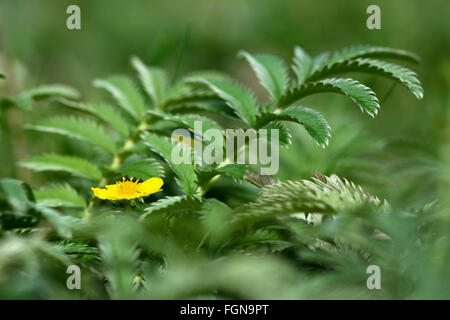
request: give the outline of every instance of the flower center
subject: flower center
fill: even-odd
[[[128,181],[124,180],[126,179],[124,177],[122,181],[117,181],[116,183],[118,187],[118,193],[125,195],[131,195],[137,192],[137,186],[139,179],[133,182],[133,178],[129,178],[131,179]]]

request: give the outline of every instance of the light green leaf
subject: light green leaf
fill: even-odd
[[[310,56],[300,47],[296,46],[294,50],[294,56],[293,60],[294,64],[293,64],[292,68],[297,77],[297,84],[299,85],[303,84],[305,80],[306,80],[312,70],[313,62]]]
[[[261,84],[271,95],[274,102],[277,102],[281,96],[286,91],[289,81],[288,70],[283,61],[279,58],[275,56],[266,54],[258,54],[252,55],[244,51],[240,51],[239,56],[247,60],[256,74]]]
[[[59,134],[89,142],[102,148],[112,154],[116,154],[116,145],[100,126],[95,122],[91,120],[81,118],[69,117],[58,117],[60,116],[44,119],[33,125],[28,125],[26,128],[39,131]]]
[[[123,176],[133,177],[138,179],[145,180],[153,177],[157,177],[164,178],[164,170],[160,163],[157,160],[148,158],[150,159],[143,159],[135,161],[126,162],[126,163],[115,171],[119,172]]]
[[[380,47],[368,45],[358,45],[347,47],[334,53],[330,59],[329,63],[335,63],[341,61],[359,58],[379,58],[398,59],[410,61],[417,63],[421,61],[420,57],[413,53],[403,50],[385,47]]]
[[[331,136],[330,131],[331,129],[324,117],[319,113],[315,111],[308,108],[300,107],[290,107],[281,112],[279,116],[289,116],[295,119],[299,124],[303,125],[306,130],[313,139],[320,145],[324,148],[328,143],[329,137]]]
[[[41,99],[51,97],[63,97],[69,99],[80,99],[80,93],[75,89],[71,87],[65,85],[57,84],[45,84],[47,85],[42,85],[32,89],[26,91],[22,94],[28,95],[34,99]]]
[[[266,129],[267,131],[267,140],[270,141],[271,139],[271,130],[278,130],[279,138],[279,142],[281,146],[289,145],[291,143],[292,137],[288,129],[285,125],[279,121],[271,121],[271,122],[262,127],[262,129]]]
[[[208,78],[192,78],[191,81],[205,84],[219,96],[236,112],[238,116],[252,126],[258,112],[258,106],[252,93],[240,86],[230,81],[213,77]]]
[[[194,165],[191,163],[183,163],[177,164],[172,161],[172,151],[175,145],[169,140],[151,133],[144,133],[142,136],[143,141],[155,152],[162,156],[177,176],[176,180],[178,184],[186,195],[193,195],[197,188],[197,178]]]
[[[162,198],[148,206],[145,210],[145,214],[140,217],[140,220],[144,220],[148,215],[154,215],[164,213],[170,213],[190,210],[195,211],[199,210],[201,208],[204,201],[202,197],[196,196],[189,196],[185,195],[183,196],[173,196]]]
[[[415,72],[395,64],[385,62],[371,59],[354,59],[356,60],[345,61],[327,65],[314,73],[307,79],[310,81],[317,80],[334,75],[349,72],[363,72],[372,73],[388,77],[398,81],[407,87],[418,99],[422,99],[423,95],[423,90]]]
[[[98,79],[94,81],[94,87],[102,88],[106,90],[112,95],[119,105],[121,107],[138,121],[143,119],[144,112],[146,108],[145,102],[143,97],[137,87],[132,80],[125,76],[113,76],[106,79]]]
[[[296,88],[294,88],[287,92],[280,100],[279,108],[284,108],[311,94],[327,92],[333,92],[345,95],[352,99],[362,111],[367,113],[373,117],[376,115],[380,106],[377,98],[374,92],[369,88],[355,80],[351,79],[337,78],[332,78],[314,82],[310,82]]]
[[[85,208],[86,204],[85,200],[68,184],[61,185],[56,185],[48,187],[38,189],[33,192],[38,203],[48,207],[78,207]]]
[[[61,171],[70,173],[76,176],[82,177],[94,180],[100,180],[102,176],[100,169],[94,164],[84,159],[76,157],[53,154],[44,154],[31,157],[20,162],[21,166],[37,171]]]
[[[325,147],[328,143],[329,137],[331,136],[330,131],[331,129],[324,117],[319,113],[308,108],[295,106],[286,109],[279,113],[263,113],[259,115],[256,121],[257,125],[255,126],[258,128],[266,126],[274,121],[288,121],[297,123],[304,126],[310,136],[314,139],[316,143],[323,147]]]
[[[249,223],[254,223],[269,218],[296,213],[312,213],[335,214],[344,209],[349,209],[368,205],[383,210],[387,207],[387,203],[363,191],[361,187],[344,179],[341,179],[336,176],[330,177],[323,177],[324,181],[314,178],[310,180],[289,181],[276,184],[269,185],[261,189],[260,196],[256,201],[242,205],[234,210],[232,224],[239,224],[244,222]]]
[[[142,84],[146,92],[151,98],[153,102],[153,106],[159,107],[163,105],[165,98],[168,84],[167,77],[165,71],[159,68],[151,67],[146,66],[138,57],[133,57],[131,61],[133,66],[137,71]]]
[[[130,126],[128,122],[124,119],[123,115],[119,112],[112,106],[108,104],[101,103],[97,104],[86,104],[68,100],[66,99],[58,99],[57,101],[66,106],[95,115],[97,117],[110,125],[120,133],[124,137],[128,137],[130,133]]]

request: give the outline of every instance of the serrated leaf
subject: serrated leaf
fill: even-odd
[[[158,161],[154,159],[142,159],[134,161],[130,162],[127,162],[118,169],[116,171],[120,173],[123,176],[127,176],[132,177],[143,180],[146,180],[153,177],[157,177],[164,178],[164,169]]]
[[[129,123],[125,120],[122,114],[120,113],[111,105],[102,103],[94,104],[88,103],[90,104],[81,103],[64,99],[58,99],[57,101],[62,104],[69,107],[94,115],[108,124],[115,129],[124,137],[128,137],[130,133],[130,127]]]
[[[299,85],[303,84],[311,72],[313,64],[313,62],[311,58],[301,47],[297,46],[296,46],[294,50],[294,56],[293,61],[294,63],[292,67],[293,70],[296,75],[297,79],[297,84]]]
[[[331,129],[323,116],[319,113],[308,108],[295,106],[294,107],[290,107],[279,113],[261,113],[256,120],[256,127],[258,128],[263,127],[274,121],[288,121],[300,124],[306,129],[308,133],[320,146],[325,147],[328,143],[329,137],[331,136],[330,131]]]
[[[420,57],[413,53],[403,50],[386,47],[382,47],[367,45],[357,45],[344,48],[334,53],[330,59],[329,63],[334,63],[345,60],[360,58],[385,58],[398,59],[410,61],[417,63],[421,61]]]
[[[265,54],[256,54],[252,55],[242,50],[238,55],[247,60],[256,74],[261,84],[269,93],[272,97],[273,101],[277,102],[281,96],[286,91],[289,80],[287,68],[282,60],[276,56]]]
[[[176,164],[172,159],[172,151],[175,146],[171,141],[163,137],[161,137],[151,133],[144,133],[142,136],[143,141],[155,152],[162,156],[167,163],[177,176],[177,182],[185,194],[190,195],[194,194],[197,188],[197,177],[195,171],[194,165],[191,163],[184,163]]]
[[[28,95],[34,99],[41,99],[51,97],[63,97],[69,99],[80,99],[80,93],[75,89],[71,87],[65,85],[57,84],[46,84],[26,91],[22,94]]]
[[[271,122],[262,127],[261,129],[266,129],[267,131],[267,141],[271,141],[271,130],[278,130],[279,136],[279,142],[281,146],[289,145],[291,142],[292,136],[289,131],[288,128],[279,121],[271,121]]]
[[[85,208],[86,204],[85,200],[68,184],[62,185],[56,185],[42,188],[38,189],[33,192],[36,198],[37,203],[41,204],[48,207],[78,207]]]
[[[298,123],[302,125],[313,139],[320,145],[324,147],[328,144],[329,137],[331,136],[330,131],[331,129],[324,117],[319,113],[315,111],[308,108],[300,107],[291,107],[282,111],[279,115],[282,116],[289,116],[297,120]]]
[[[364,72],[377,74],[388,77],[400,82],[406,86],[418,99],[422,99],[423,95],[423,90],[415,72],[395,64],[385,62],[371,59],[356,59],[348,61],[340,62],[327,65],[314,73],[307,79],[311,81],[342,73],[351,72]]]
[[[219,96],[235,111],[237,115],[251,126],[252,126],[258,112],[258,106],[252,93],[233,82],[222,79],[212,78],[192,78],[191,81],[205,84],[206,85]]]
[[[364,192],[362,188],[349,181],[340,179],[336,176],[330,177],[322,177],[323,181],[316,178],[309,180],[290,181],[269,185],[263,188],[258,199],[254,202],[242,205],[234,210],[233,219],[232,223],[240,223],[244,222],[251,223],[276,216],[285,215],[296,213],[312,213],[335,214],[344,209],[349,209],[366,205],[372,206],[379,209],[384,209],[387,205],[385,201],[381,201],[376,197]]]
[[[106,79],[97,79],[93,82],[95,87],[102,88],[109,92],[112,95],[119,105],[121,107],[132,116],[137,120],[143,120],[144,112],[146,108],[144,99],[137,87],[132,80],[125,76],[113,76]]]
[[[163,105],[165,100],[168,83],[167,78],[165,71],[159,68],[151,67],[146,66],[138,57],[133,57],[131,61],[133,66],[137,71],[142,84],[146,92],[151,98],[153,102],[153,106],[157,106],[159,107]]]
[[[112,154],[116,154],[116,145],[100,126],[95,122],[91,120],[81,118],[69,117],[52,117],[40,121],[33,125],[28,125],[27,128],[39,131],[59,134],[89,142],[102,148]]]
[[[201,208],[204,201],[201,197],[197,196],[189,196],[185,195],[183,196],[172,196],[163,198],[153,203],[145,209],[145,212],[140,218],[141,221],[145,219],[148,215],[152,215],[164,213],[169,213],[192,210],[193,211],[199,210]]]
[[[84,159],[77,157],[53,154],[44,154],[33,156],[20,162],[21,166],[37,171],[61,171],[70,173],[76,176],[82,177],[95,180],[100,180],[102,176],[100,169],[94,164]]]
[[[214,121],[208,118],[193,114],[178,115],[162,112],[155,110],[148,110],[147,113],[153,116],[158,119],[162,119],[175,122],[192,131],[194,131],[195,127],[195,121],[201,122],[203,132],[209,129],[214,129],[222,131],[222,128]]]
[[[333,92],[345,95],[352,99],[362,111],[367,113],[373,117],[376,115],[380,106],[377,98],[374,92],[368,87],[355,80],[346,78],[331,78],[315,82],[311,82],[304,84],[300,87],[294,88],[287,92],[280,100],[279,108],[284,108],[293,104],[304,97],[317,93],[329,92]]]

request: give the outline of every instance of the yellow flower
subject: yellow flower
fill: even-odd
[[[128,182],[123,176],[122,181],[118,181],[114,184],[110,185],[105,185],[106,189],[100,188],[91,188],[95,196],[101,199],[116,200],[121,200],[125,199],[128,200],[137,198],[144,197],[157,192],[162,191],[163,180],[159,178],[151,178],[139,184],[139,179],[133,182],[133,176]]]

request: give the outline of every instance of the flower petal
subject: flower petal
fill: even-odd
[[[163,180],[160,178],[151,178],[139,184],[138,185],[138,192],[144,194],[142,195],[147,195],[155,193],[161,191],[161,188],[163,184]]]
[[[104,189],[100,188],[91,188],[95,196],[101,199],[110,199],[115,196],[115,192],[112,192],[109,190]]]

